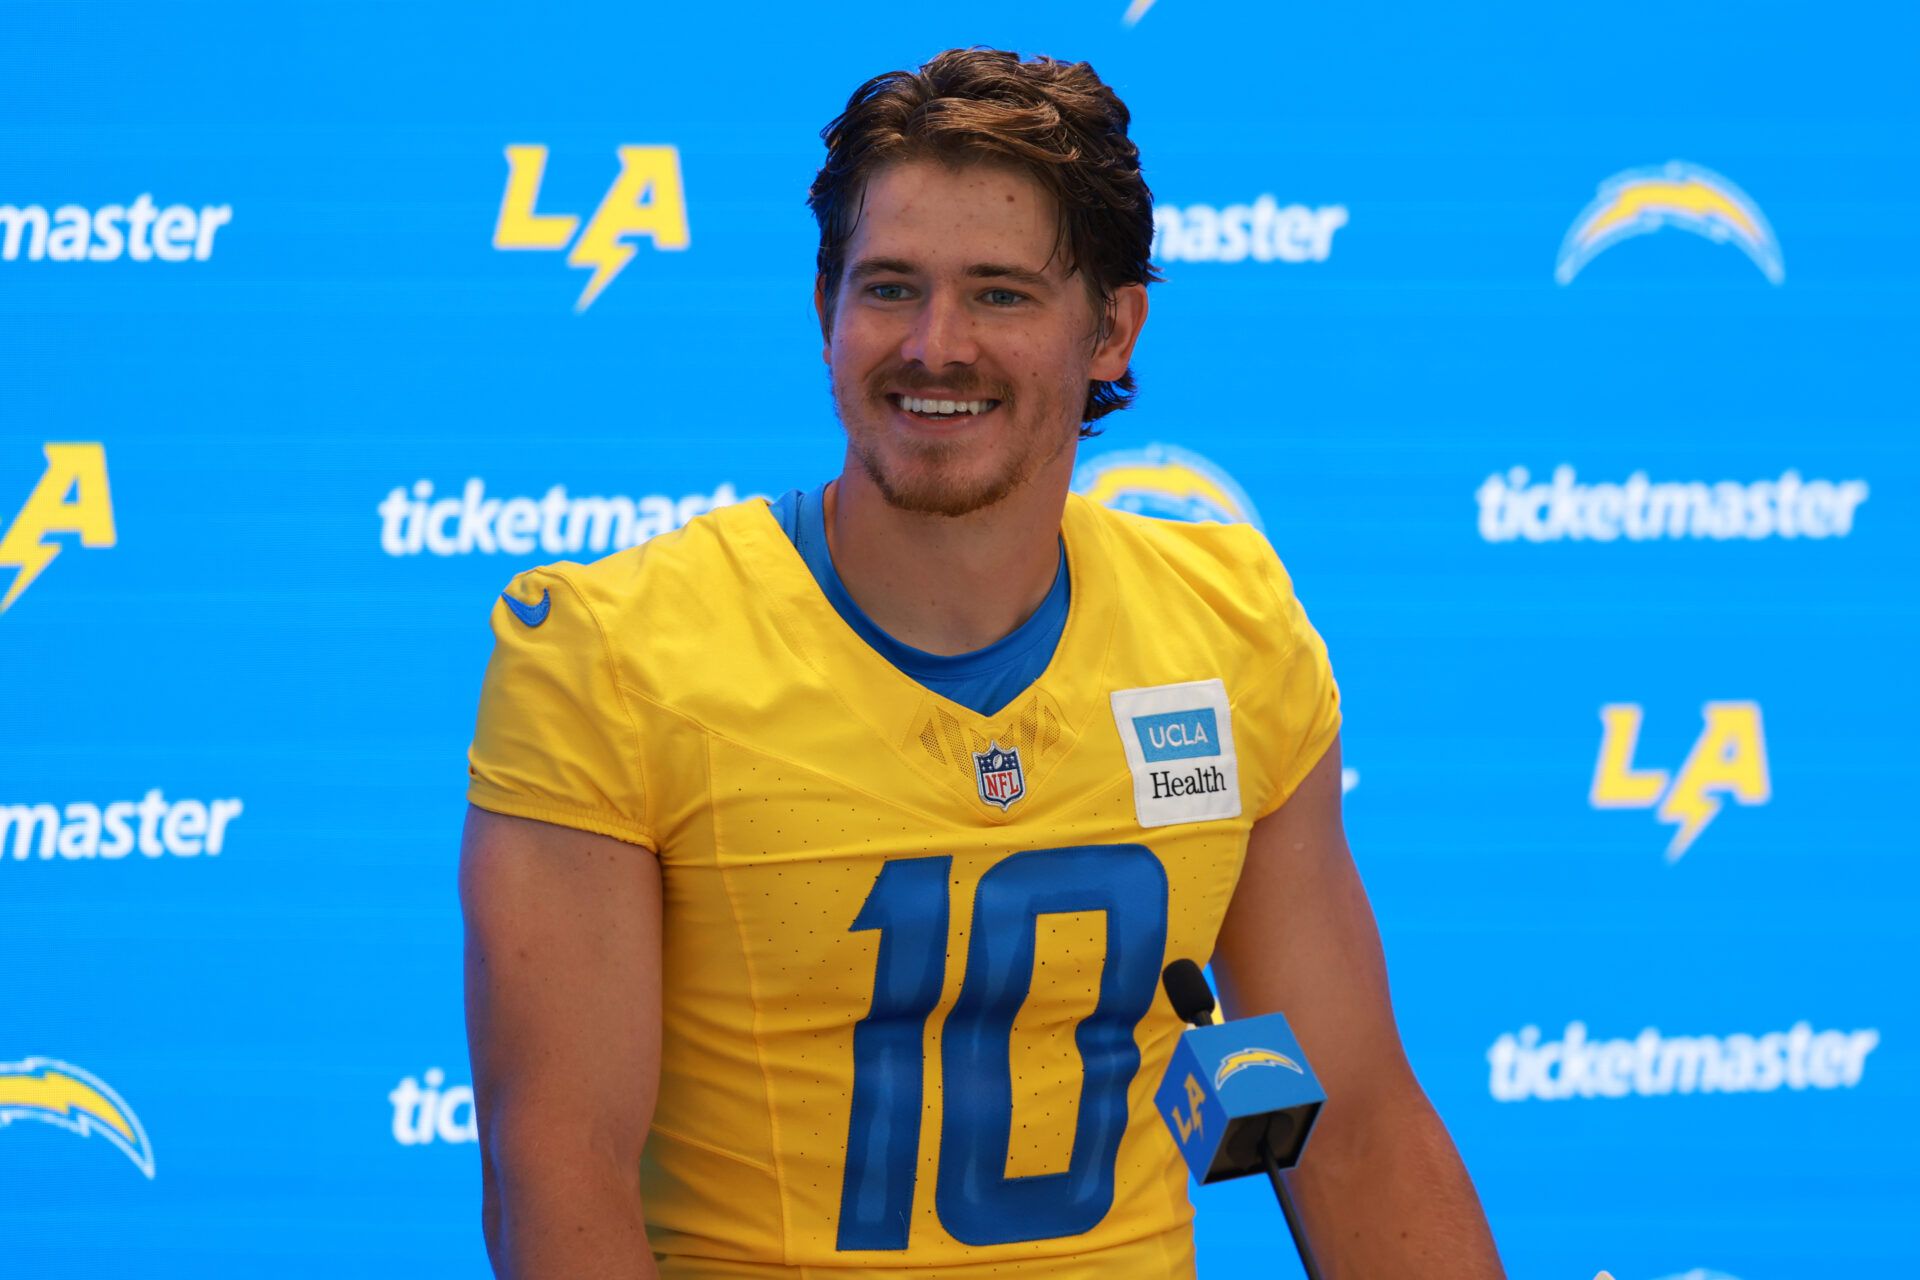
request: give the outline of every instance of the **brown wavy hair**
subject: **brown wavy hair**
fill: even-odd
[[[986,161],[1011,165],[1033,176],[1055,199],[1060,222],[1056,253],[1064,249],[1068,274],[1081,273],[1105,334],[1115,288],[1161,279],[1150,260],[1153,230],[1151,193],[1141,174],[1137,146],[1128,138],[1129,110],[1088,64],[1040,57],[1028,60],[1004,50],[969,48],[944,51],[914,71],[896,70],[876,76],[855,89],[844,110],[821,131],[828,153],[810,188],[808,202],[821,232],[816,266],[830,326],[848,244],[861,214],[865,183],[880,167],[905,160],[936,159],[949,164]],[[1091,423],[1131,403],[1137,392],[1131,367],[1116,381],[1091,381],[1081,421]],[[1081,426],[1082,438],[1098,433],[1089,425]]]

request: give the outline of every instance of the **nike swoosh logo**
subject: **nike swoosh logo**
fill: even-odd
[[[535,605],[526,605],[503,592],[501,598],[520,621],[529,627],[538,627],[546,621],[550,613],[551,607],[550,591],[543,591],[542,600]]]

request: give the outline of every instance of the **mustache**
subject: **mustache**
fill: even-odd
[[[1010,387],[971,369],[956,370],[944,375],[937,375],[924,367],[908,365],[876,372],[867,379],[867,390],[871,399],[880,399],[891,390],[910,394],[925,390],[937,389],[962,399],[991,399],[1005,403],[1013,399]]]

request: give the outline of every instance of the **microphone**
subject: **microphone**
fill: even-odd
[[[1165,966],[1162,984],[1175,1013],[1192,1027],[1181,1036],[1156,1096],[1156,1104],[1195,1180],[1207,1184],[1264,1171],[1268,1175],[1309,1280],[1321,1277],[1282,1170],[1296,1165],[1326,1096],[1283,1016],[1278,1013],[1214,1024],[1215,997],[1198,964],[1182,957]]]
[[[1163,985],[1175,1012],[1183,1021],[1195,1026],[1210,1025],[1216,1005],[1214,995],[1199,965],[1189,959],[1181,958],[1168,963],[1163,973]]]

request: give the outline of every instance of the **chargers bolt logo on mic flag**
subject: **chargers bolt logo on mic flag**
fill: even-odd
[[[1231,1054],[1221,1063],[1216,1073],[1214,1082],[1217,1089],[1224,1085],[1227,1079],[1247,1068],[1258,1066],[1280,1066],[1304,1075],[1304,1069],[1297,1061],[1271,1049],[1259,1048],[1246,1048]]]

